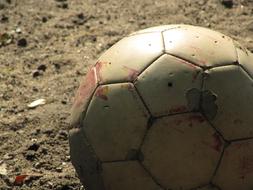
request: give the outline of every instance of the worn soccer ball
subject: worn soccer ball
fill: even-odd
[[[231,38],[220,33],[205,28],[186,25],[166,25],[143,30],[133,33],[119,41],[101,56],[96,63],[88,72],[77,91],[71,114],[70,147],[71,160],[84,187],[89,190],[253,190],[253,184],[253,54]]]

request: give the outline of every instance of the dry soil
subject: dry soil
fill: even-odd
[[[104,0],[0,0],[0,190],[17,189],[27,190],[74,190],[83,189],[70,162],[68,143],[68,122],[69,112],[74,93],[78,86],[80,80],[85,74],[89,65],[95,63],[96,58],[114,43],[131,32],[151,26],[180,23],[190,24],[208,27],[224,33],[234,38],[253,51],[253,0],[228,0],[224,2],[218,0]],[[44,97],[46,104],[32,109],[26,107],[30,102]]]

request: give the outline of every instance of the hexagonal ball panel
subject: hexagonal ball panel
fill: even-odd
[[[165,51],[173,55],[175,55],[184,59],[192,62],[198,65],[205,67],[212,67],[220,65],[224,65],[231,64],[237,61],[237,57],[234,45],[232,39],[218,32],[214,31],[204,28],[185,25],[177,29],[168,30],[163,33],[165,45]]]
[[[137,161],[125,161],[125,162],[103,163],[102,167],[103,171],[102,174],[104,179],[105,189],[108,190],[162,190],[153,180],[144,169],[140,165]]]
[[[253,119],[252,115],[253,95],[253,81],[245,71],[238,66],[227,66],[210,69],[204,83],[204,88],[214,93],[217,98],[216,102],[218,109],[216,116],[211,121],[216,128],[222,133],[226,140],[230,140],[244,138],[253,137]]]
[[[99,79],[99,83],[102,84],[133,81],[141,71],[147,67],[151,63],[162,54],[164,50],[163,48],[162,33],[146,33],[143,34],[131,36],[124,38],[114,45],[103,54],[98,60],[95,66],[97,70],[97,74]]]
[[[253,78],[253,53],[252,53],[248,50],[242,46],[237,42],[236,43],[236,48],[238,56],[238,61],[240,65],[242,65],[243,68],[247,71],[249,75]]]
[[[78,89],[75,95],[75,96],[71,112],[71,116],[70,121],[71,125],[74,126],[78,124],[79,121],[80,123],[80,118],[87,108],[92,95],[96,88],[98,84],[98,82],[95,68],[91,68],[87,73],[83,80],[82,80]]]
[[[144,155],[144,159],[143,164],[156,180],[160,184],[166,189],[178,189],[182,190],[189,189],[199,186],[201,184],[208,184],[215,170],[223,150],[223,141],[215,131],[205,120],[202,115],[195,113],[191,113],[187,114],[181,114],[160,118],[162,119],[157,119],[151,127],[145,139],[143,147],[141,149]]]
[[[216,184],[223,190],[252,190],[253,184],[253,141],[252,139],[250,140],[240,141],[232,143],[230,146],[226,148],[220,165],[216,174],[213,181]]]
[[[148,118],[149,116],[144,106],[134,88],[133,84],[129,83],[117,83],[119,84],[103,85],[97,88],[88,108],[86,116],[84,119],[83,124],[84,130],[98,157],[103,161],[125,160],[128,155],[138,149],[146,130]]]
[[[70,129],[69,137],[70,151],[71,161],[82,183],[84,184],[85,188],[93,190],[95,189],[104,190],[103,177],[102,179],[101,171],[99,166],[99,162],[94,152],[83,132],[82,128],[75,128],[71,130]]]
[[[187,92],[191,89],[201,89],[202,79],[202,69],[183,60],[170,55],[165,54],[153,63],[139,76],[135,82],[135,85],[148,107],[153,116],[158,116],[179,113],[191,111],[188,105],[187,96]],[[196,100],[196,104],[198,104],[199,100]]]

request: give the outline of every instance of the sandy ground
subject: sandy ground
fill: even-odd
[[[165,24],[180,23],[190,24],[203,26],[218,30],[236,39],[253,52],[253,0],[243,0],[231,1],[227,0],[223,4],[221,0],[121,0],[0,0],[0,190],[16,189],[43,190],[73,190],[83,189],[70,162],[68,143],[68,122],[69,112],[74,93],[78,86],[80,79],[84,76],[89,65],[95,63],[96,58],[114,43],[131,32],[148,27]],[[44,97],[47,103],[33,109],[26,107],[30,102]]]

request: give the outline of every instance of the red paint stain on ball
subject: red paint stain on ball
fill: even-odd
[[[220,152],[222,150],[222,146],[223,144],[221,139],[219,135],[220,134],[214,133],[212,136],[214,140],[212,146],[211,147],[218,152]]]
[[[95,67],[97,76],[99,82],[102,82],[103,81],[102,70],[104,66],[110,64],[108,65],[112,64],[109,62],[97,61],[94,67]]]
[[[88,100],[91,96],[95,89],[97,85],[97,81],[96,77],[95,70],[94,68],[91,68],[88,72],[87,74],[81,82],[79,87],[76,93],[74,100],[74,107],[80,107],[82,105],[86,104]]]
[[[240,161],[240,178],[243,179],[248,176],[248,175],[253,173],[253,159],[249,156],[247,156],[243,155],[245,156],[241,156]]]
[[[175,106],[170,109],[169,110],[169,114],[179,113],[186,112],[187,111],[187,107],[185,106]]]
[[[135,89],[133,84],[129,83],[128,85],[127,83],[127,88],[129,91],[133,91]]]
[[[244,141],[246,142],[237,143],[233,145],[236,149],[250,149],[250,143],[248,141]]]
[[[96,97],[98,97],[103,100],[108,100],[108,96],[107,95],[109,91],[109,86],[102,86],[98,88],[95,94]]]
[[[128,74],[126,79],[130,81],[132,81],[136,79],[138,77],[139,71],[138,71],[135,69],[125,66],[123,66],[123,69],[127,71]]]
[[[192,115],[188,117],[188,121],[201,123],[205,121],[205,118],[201,115]]]
[[[188,123],[189,121],[188,126],[191,127],[192,127],[194,123],[201,123],[205,121],[205,118],[201,115],[190,115],[187,119]]]

